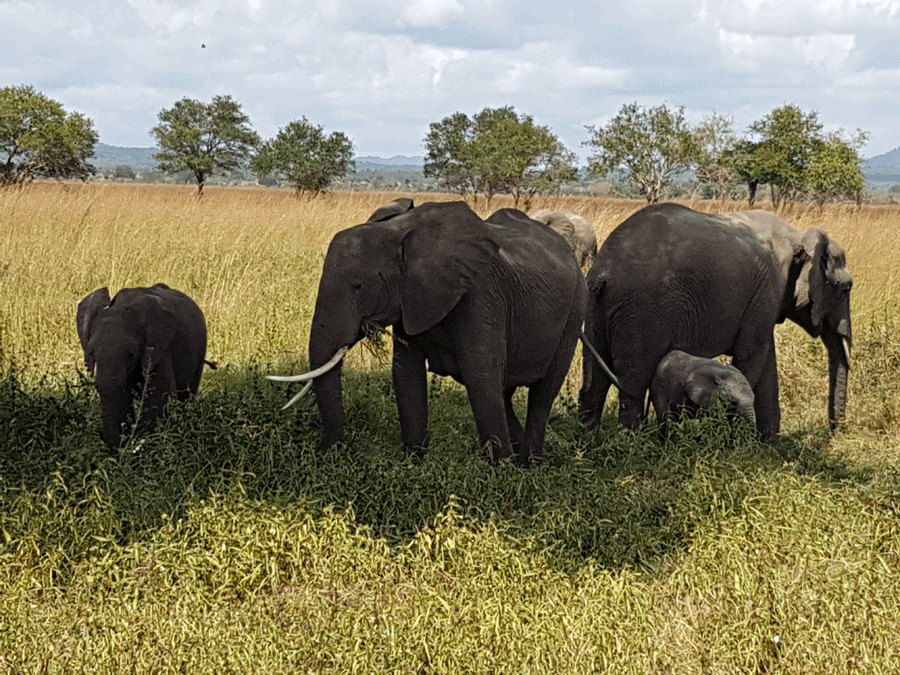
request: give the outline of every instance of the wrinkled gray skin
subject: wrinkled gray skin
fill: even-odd
[[[332,240],[325,259],[310,333],[309,360],[313,370],[325,364],[341,347],[354,345],[371,328],[392,326],[393,344],[392,380],[399,412],[402,446],[419,455],[426,446],[427,399],[426,370],[451,377],[465,385],[481,443],[490,444],[492,461],[512,456],[521,466],[542,455],[545,427],[553,401],[565,377],[581,327],[586,291],[583,276],[563,240],[519,212],[517,218],[500,212],[484,222],[463,202],[425,204],[399,212],[381,223],[371,221],[339,232]],[[344,422],[341,401],[341,363],[314,380],[314,390],[322,422],[320,448],[328,447],[344,439]],[[523,429],[513,410],[511,399],[516,387],[529,387],[526,425]]]
[[[851,282],[842,251],[818,226],[799,234],[771,213],[756,212],[716,215],[702,213],[672,203],[644,207],[618,226],[602,246],[588,275],[589,297],[584,331],[619,379],[619,422],[630,427],[642,419],[644,396],[662,356],[675,349],[703,357],[728,354],[753,387],[757,429],[765,440],[773,442],[781,425],[773,334],[774,325],[789,317],[814,336],[821,336],[828,350],[830,367],[829,420],[833,426],[842,417],[846,398],[847,346],[850,339],[849,291]],[[590,359],[584,359],[583,383],[579,398],[579,419],[588,430],[597,426],[610,381]]]
[[[789,319],[805,329],[811,337],[820,337],[828,352],[829,372],[828,415],[829,425],[833,430],[845,415],[850,350],[852,339],[850,308],[850,291],[852,287],[852,278],[846,264],[846,254],[839,244],[831,240],[822,228],[814,225],[804,232],[796,230],[773,213],[761,210],[719,214],[726,223],[748,229],[772,255],[775,261],[784,292],[779,323]]]
[[[590,266],[597,251],[597,238],[592,226],[586,219],[570,211],[552,211],[544,209],[533,213],[530,217],[549,226],[553,230],[562,236],[570,246],[580,267]]]
[[[657,368],[650,386],[650,402],[653,406],[659,423],[660,437],[665,437],[667,422],[676,418],[685,411],[694,416],[700,408],[710,408],[717,394],[728,412],[747,417],[755,424],[754,397],[751,385],[739,370],[731,365],[725,365],[716,359],[694,356],[675,349],[664,357]]]
[[[166,399],[173,398],[183,400],[197,391],[203,367],[206,347],[206,328],[202,312],[188,296],[163,284],[150,287],[122,288],[111,301],[106,287],[93,291],[78,303],[76,318],[78,335],[84,354],[86,368],[92,372],[96,366],[95,385],[100,398],[102,414],[101,437],[111,451],[119,447],[123,433],[135,423],[133,401],[140,402],[139,416],[134,431],[136,435],[151,431],[158,420],[164,419]]]

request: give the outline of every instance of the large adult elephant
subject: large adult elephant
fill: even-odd
[[[150,287],[122,288],[111,300],[106,287],[95,290],[78,303],[76,315],[77,331],[84,355],[85,366],[90,371],[96,370],[95,386],[99,394],[102,413],[101,436],[111,451],[119,446],[123,432],[135,424],[133,402],[140,401],[140,409],[134,431],[137,435],[151,431],[157,422],[165,417],[165,404],[170,397],[182,400],[197,392],[204,364],[204,359],[206,348],[206,326],[202,312],[193,300],[183,293],[160,283]]]
[[[481,443],[490,444],[493,461],[512,456],[521,466],[542,455],[546,424],[553,400],[565,378],[581,328],[586,291],[585,281],[566,244],[544,226],[522,215],[496,214],[484,222],[463,202],[427,203],[407,210],[404,203],[383,221],[364,223],[337,233],[329,245],[324,264],[310,333],[309,360],[313,371],[297,378],[312,379],[322,422],[320,447],[328,447],[344,438],[344,422],[341,401],[341,363],[343,354],[373,328],[392,327],[393,345],[392,379],[399,413],[402,445],[417,454],[425,449],[427,413],[426,370],[450,376],[465,385]],[[511,399],[516,387],[529,387],[526,425],[524,429],[514,414]]]
[[[645,207],[620,224],[603,244],[587,277],[589,289],[585,332],[619,378],[619,422],[631,426],[642,418],[645,393],[664,354],[676,349],[705,358],[727,353],[753,387],[757,427],[763,438],[773,442],[780,427],[780,415],[773,326],[789,317],[814,336],[821,336],[828,350],[830,367],[829,420],[834,426],[844,414],[850,338],[849,292],[851,281],[842,250],[818,226],[800,234],[771,213],[757,212],[716,215],[702,213],[672,203]],[[579,397],[579,418],[587,429],[597,426],[610,381],[592,359],[584,358],[583,385]]]
[[[597,238],[592,226],[585,218],[571,211],[553,211],[546,209],[542,209],[531,214],[531,218],[543,223],[562,236],[570,246],[580,266],[590,265],[597,252]]]

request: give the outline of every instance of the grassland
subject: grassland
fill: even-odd
[[[265,380],[263,374],[302,369],[323,254],[333,232],[359,221],[395,194],[342,193],[306,202],[279,190],[209,188],[201,203],[191,189],[172,186],[38,184],[0,196],[0,673],[136,672],[243,673],[349,672],[452,673],[900,673],[900,281],[894,253],[900,243],[900,207],[794,207],[784,217],[797,228],[818,224],[845,247],[853,276],[854,349],[846,424],[834,435],[826,431],[827,366],[823,347],[793,325],[776,328],[784,433],[775,448],[757,442],[746,424],[725,425],[722,411],[679,424],[667,444],[658,444],[652,423],[633,432],[616,428],[610,411],[598,432],[584,433],[574,419],[580,366],[577,357],[548,426],[546,460],[527,472],[483,462],[463,389],[437,377],[429,383],[431,448],[418,463],[401,454],[386,356],[359,346],[346,357],[347,446],[318,452],[315,407],[308,401],[289,414],[278,410],[294,390]],[[171,418],[135,453],[130,445],[113,457],[100,445],[98,403],[84,375],[74,324],[74,304],[93,288],[147,285],[160,281],[186,292],[205,310],[210,335],[208,356],[221,366],[205,375],[198,398],[173,408]],[[641,204],[633,201],[562,198],[534,205],[575,210],[592,221],[601,239]],[[703,210],[744,208],[741,203],[689,203]]]

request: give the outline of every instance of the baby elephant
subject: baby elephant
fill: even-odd
[[[78,336],[83,350],[86,368],[92,372],[96,366],[95,385],[100,398],[102,417],[101,437],[111,451],[118,447],[124,430],[129,429],[135,422],[134,401],[140,402],[135,434],[148,433],[165,414],[165,401],[171,397],[183,400],[197,391],[203,367],[206,348],[206,327],[202,312],[188,296],[163,284],[157,284],[151,287],[123,288],[111,300],[106,287],[93,291],[78,303],[76,316]]]
[[[650,400],[658,418],[661,438],[665,435],[667,422],[679,415],[682,409],[687,409],[692,416],[701,408],[709,408],[717,391],[728,411],[732,413],[747,416],[755,425],[754,394],[748,381],[739,370],[716,359],[693,356],[682,351],[675,350],[668,353],[658,366],[650,386]]]

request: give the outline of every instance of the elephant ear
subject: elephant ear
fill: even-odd
[[[691,401],[701,408],[709,408],[717,389],[717,383],[707,375],[694,372],[689,375],[685,383],[685,392]]]
[[[829,239],[824,230],[817,226],[812,226],[804,233],[801,239],[803,264],[795,285],[795,292],[796,308],[799,309],[812,302],[810,314],[813,329],[817,335],[821,332],[826,306],[824,298],[826,289],[826,271],[828,266],[829,244]]]
[[[500,247],[489,237],[486,225],[464,204],[465,208],[446,209],[435,215],[444,216],[425,220],[406,233],[402,241],[401,274],[400,292],[403,328],[408,335],[419,334],[441,321],[489,268],[497,256]]]
[[[413,200],[408,198],[399,198],[390,202],[379,208],[370,215],[367,222],[380,222],[388,220],[395,216],[410,210],[414,208]]]
[[[110,298],[107,287],[103,287],[92,292],[78,303],[76,313],[76,326],[79,339],[84,355],[85,365],[89,372],[93,371],[95,364],[94,358],[89,346],[91,335],[91,329],[93,321],[98,312],[109,306]]]

